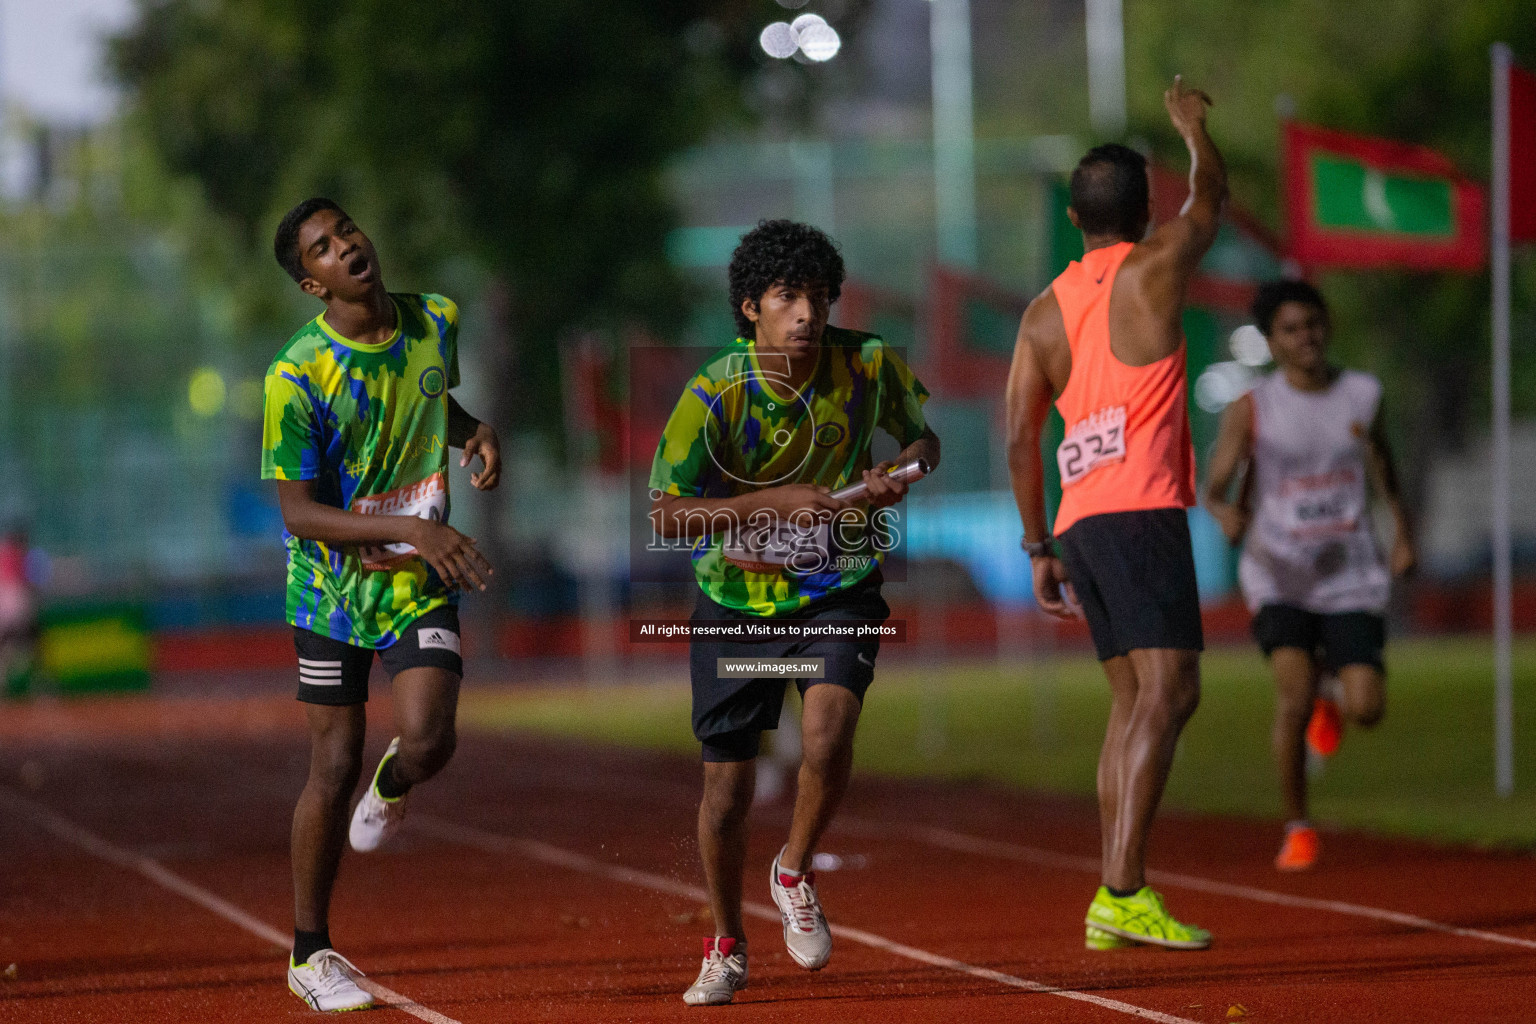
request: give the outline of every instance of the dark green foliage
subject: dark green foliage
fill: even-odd
[[[244,247],[255,253],[284,210],[308,194],[333,195],[379,240],[392,288],[426,288],[448,258],[465,258],[484,270],[506,295],[505,321],[491,328],[518,356],[501,360],[522,385],[521,416],[554,423],[556,343],[574,331],[675,323],[684,295],[664,260],[664,237],[674,219],[662,173],[670,157],[741,114],[740,84],[755,65],[752,53],[762,4],[744,0],[523,0],[517,2],[354,0],[144,0],[138,24],[112,47],[112,67],[130,92],[135,122],[173,174],[195,177],[209,206],[243,234]],[[250,273],[278,274],[268,258],[250,262]]]

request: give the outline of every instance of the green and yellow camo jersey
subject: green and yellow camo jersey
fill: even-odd
[[[685,389],[667,423],[652,464],[649,485],[653,490],[685,497],[723,498],[771,486],[799,483],[838,488],[857,481],[872,464],[871,443],[878,426],[906,448],[926,431],[923,407],[929,394],[898,354],[877,336],[830,327],[825,330],[817,368],[796,395],[781,380],[788,374],[782,356],[757,352],[755,342],[740,338],[708,359]],[[852,532],[836,529],[831,559],[817,560],[809,572],[752,573],[724,558],[725,535],[719,531],[695,540],[691,553],[697,583],[710,598],[723,606],[762,616],[788,615],[869,575],[884,558],[883,544],[872,543],[867,523]]]
[[[398,312],[397,330],[386,342],[369,345],[347,340],[332,329],[321,314],[294,335],[269,366],[266,379],[261,478],[277,480],[314,480],[317,501],[363,514],[409,515],[446,521],[449,513],[447,470],[448,389],[457,386],[457,306],[440,295],[391,294]],[[418,616],[457,599],[409,544],[390,544],[377,547],[334,547],[284,534],[288,549],[287,620],[295,626],[361,647],[388,648]]]

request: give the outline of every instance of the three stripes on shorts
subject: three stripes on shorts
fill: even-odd
[[[308,685],[323,686],[340,686],[342,682],[342,660],[313,660],[300,657],[298,661],[301,682]]]

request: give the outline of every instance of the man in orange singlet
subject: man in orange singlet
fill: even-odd
[[[1194,459],[1187,408],[1186,349],[1180,318],[1187,284],[1216,235],[1227,183],[1222,160],[1204,128],[1209,97],[1176,79],[1164,97],[1169,116],[1189,148],[1191,193],[1180,215],[1147,235],[1151,212],[1145,158],[1121,145],[1091,149],[1072,174],[1070,217],[1084,235],[1085,253],[1028,306],[1021,323],[1007,387],[1010,471],[1039,605],[1055,617],[1085,616],[1112,691],[1112,706],[1098,770],[1103,879],[1086,917],[1088,949],[1109,949],[1138,942],[1186,950],[1209,946],[1209,932],[1174,920],[1143,876],[1146,839],[1169,772],[1178,736],[1199,701],[1199,659],[1203,638],[1186,509],[1195,503]],[[1042,481],[1041,432],[1053,397],[1067,427],[1057,455],[1064,493],[1054,522],[1056,551],[1048,529]]]

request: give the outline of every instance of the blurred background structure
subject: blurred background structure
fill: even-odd
[[[269,237],[281,212],[311,193],[336,197],[377,240],[392,289],[444,291],[462,305],[463,404],[497,425],[510,461],[505,486],[482,498],[460,477],[455,514],[503,569],[496,594],[471,601],[478,656],[566,659],[603,678],[651,655],[627,643],[627,616],[689,606],[690,587],[632,581],[633,478],[647,470],[660,422],[634,413],[630,352],[731,341],[723,266],[742,231],[763,217],[793,217],[820,225],[842,243],[851,280],[833,321],[878,332],[903,347],[929,387],[946,463],[908,501],[904,571],[923,588],[892,587],[893,605],[915,610],[914,652],[1014,656],[1083,639],[1033,619],[1001,442],[1000,397],[1019,312],[1082,247],[1065,217],[1067,172],[1091,143],[1124,140],[1152,156],[1158,215],[1177,212],[1187,160],[1164,115],[1160,93],[1177,71],[1216,97],[1211,129],[1231,165],[1233,203],[1187,313],[1196,443],[1203,458],[1221,411],[1268,361],[1245,311],[1256,282],[1309,269],[1289,262],[1279,139],[1288,118],[1432,147],[1477,181],[1489,178],[1487,44],[1499,38],[1536,60],[1536,17],[1523,0],[1401,0],[1376,10],[1298,0],[1248,7],[1216,2],[940,0],[541,0],[402,4],[381,0],[0,0],[0,521],[26,527],[46,624],[108,623],[42,652],[55,676],[147,681],[149,671],[217,670],[238,637],[240,666],[287,666],[281,526],[272,492],[257,479],[262,374],[275,350],[316,310],[272,262]],[[1488,275],[1383,268],[1313,273],[1336,310],[1336,358],[1379,375],[1423,550],[1423,573],[1400,593],[1400,630],[1486,630],[1489,620]],[[1516,258],[1513,293],[1516,622],[1536,629],[1536,414],[1536,260]],[[1233,557],[1204,513],[1192,510],[1202,588],[1217,638],[1242,639],[1247,620],[1233,599]]]

